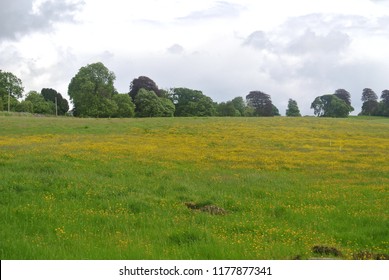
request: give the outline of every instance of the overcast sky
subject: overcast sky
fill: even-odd
[[[30,89],[39,91],[45,87],[54,88],[66,97],[68,84],[81,67],[97,62],[103,62],[117,77],[115,85],[120,93],[128,92],[131,80],[142,75],[152,78],[160,88],[185,87],[200,90],[217,102],[227,101],[237,96],[245,97],[251,90],[259,90],[271,95],[273,102],[284,116],[289,97],[296,100],[303,114],[313,114],[310,105],[316,96],[334,92],[337,88],[344,88],[351,93],[355,115],[362,109],[360,100],[363,88],[370,87],[380,96],[382,91],[389,88],[389,0],[227,0],[223,1],[203,0],[143,0],[137,1],[108,0],[0,0],[0,69],[13,73],[22,79],[26,94]]]

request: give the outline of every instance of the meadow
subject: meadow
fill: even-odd
[[[85,119],[2,115],[0,121],[0,259],[7,259],[281,259],[337,258],[342,259],[386,259],[389,252],[389,119],[352,117],[347,119],[305,118],[164,118],[142,119]],[[219,209],[221,213],[215,213],[207,209]]]

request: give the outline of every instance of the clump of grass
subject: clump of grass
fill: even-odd
[[[185,231],[184,232],[180,232],[171,234],[168,238],[171,243],[177,245],[182,246],[191,244],[204,240],[204,235],[200,234],[202,233]]]

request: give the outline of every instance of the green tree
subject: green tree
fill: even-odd
[[[273,116],[277,112],[276,111],[273,107],[273,106],[270,95],[264,93],[260,91],[251,91],[246,97],[247,104],[255,109],[254,115],[257,116]]]
[[[281,116],[279,112],[279,110],[273,103],[272,108],[272,112],[273,116]]]
[[[113,117],[127,118],[134,117],[135,113],[135,106],[130,97],[128,94],[115,94],[113,97],[113,101],[115,102],[117,106],[117,110],[116,111],[113,115]]]
[[[27,96],[25,100],[25,102],[31,102],[32,106],[32,113],[41,114],[55,114],[55,104],[49,101],[46,101],[43,96],[39,93],[35,91],[30,91]],[[22,106],[31,106],[25,104]]]
[[[233,99],[231,101],[235,109],[239,111],[240,115],[240,116],[244,116],[244,115],[246,108],[246,104],[243,98],[243,97],[238,96],[240,97],[236,97]]]
[[[346,117],[355,109],[350,105],[349,105],[343,100],[333,94],[328,94],[321,96],[317,97],[311,104],[311,109],[314,109],[314,114],[320,117]]]
[[[311,109],[315,110],[314,111],[314,115],[320,117],[324,116],[325,112],[325,108],[324,99],[323,101],[322,96],[319,96],[315,98],[315,99],[311,104]]]
[[[175,112],[175,106],[173,102],[168,98],[159,98],[163,108],[161,117],[173,117]]]
[[[69,105],[67,100],[62,97],[62,95],[55,90],[50,88],[43,88],[41,91],[42,96],[43,96],[46,101],[49,101],[55,104],[57,103],[58,114],[61,115],[65,115],[69,110]]]
[[[118,109],[116,103],[112,100],[113,95],[117,93],[114,87],[115,74],[105,67],[103,63],[99,62],[82,67],[76,75],[72,79],[68,88],[68,94],[73,102],[74,106],[74,116],[91,117],[112,117]]]
[[[216,115],[216,109],[214,104],[211,98],[205,95],[201,91],[184,88],[173,88],[172,91],[172,99],[176,109],[175,112],[175,116],[189,117],[190,116],[212,116]]]
[[[240,111],[236,109],[233,102],[231,101],[227,101],[229,102],[221,102],[221,103],[217,105],[217,112],[219,116],[241,116],[241,115]]]
[[[35,112],[33,110],[34,107],[32,102],[27,100],[23,100],[25,101],[21,101],[16,107],[16,111],[19,112],[24,112],[31,113]]]
[[[301,117],[301,114],[298,105],[296,101],[292,99],[289,99],[288,104],[288,106],[286,112],[286,116],[293,117]]]
[[[174,105],[171,100],[164,98],[159,98],[153,91],[149,91],[143,88],[141,88],[135,98],[135,105],[137,109],[136,114],[137,117],[168,117],[173,116],[174,112]]]
[[[18,103],[17,98],[21,98],[23,93],[24,89],[22,85],[22,81],[17,77],[13,74],[9,72],[4,72],[0,70],[0,110],[8,109],[8,103],[10,106],[9,110],[15,110],[16,107]]]

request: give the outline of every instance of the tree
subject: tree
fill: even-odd
[[[156,95],[160,97],[161,95],[157,85],[156,84],[153,80],[145,76],[141,76],[137,78],[136,78],[131,82],[130,86],[130,90],[129,94],[133,101],[134,101],[137,94],[138,94],[139,90],[143,88],[144,89],[148,91],[153,91]]]
[[[270,95],[264,93],[260,91],[251,91],[246,97],[247,104],[255,109],[254,115],[257,116],[274,116],[275,111],[274,110]]]
[[[301,117],[301,114],[296,101],[292,99],[289,99],[288,103],[288,107],[286,111],[286,116],[293,117]]]
[[[128,94],[115,94],[112,99],[116,103],[118,110],[111,116],[116,117],[123,118],[127,118],[134,117],[135,113],[135,106],[130,97]]]
[[[240,111],[236,109],[233,102],[231,101],[227,101],[229,102],[223,102],[217,105],[217,111],[219,116],[241,116],[241,115]]]
[[[315,110],[314,111],[314,115],[320,117],[324,116],[325,112],[325,108],[324,99],[323,101],[322,96],[319,96],[315,98],[315,99],[311,104],[311,109]]]
[[[381,95],[381,99],[388,107],[389,105],[389,90],[383,90]]]
[[[68,88],[68,94],[73,102],[74,104],[74,116],[91,117],[111,117],[115,112],[116,103],[112,101],[113,95],[117,93],[114,87],[115,74],[105,67],[103,63],[99,62],[82,67],[76,75],[72,79]]]
[[[246,104],[243,98],[243,97],[239,97],[241,96],[235,98],[231,101],[235,109],[239,111],[241,117],[242,116],[243,116],[245,112],[246,108]]]
[[[135,98],[135,105],[137,109],[136,116],[141,117],[170,117],[174,115],[174,105],[171,100],[164,98],[159,98],[153,91],[149,91],[143,88],[141,88]]]
[[[364,89],[363,90],[362,97],[361,99],[363,103],[362,106],[362,110],[361,115],[377,115],[379,107],[378,101],[378,97],[376,93],[371,89],[370,88],[366,88]]]
[[[62,97],[62,95],[55,90],[50,88],[43,88],[41,91],[42,96],[43,96],[46,101],[49,101],[55,104],[57,103],[58,113],[60,115],[65,115],[69,110],[69,105],[67,100]]]
[[[23,101],[21,101],[16,107],[16,111],[18,112],[22,112],[33,113],[34,111],[33,112],[33,107],[34,107],[32,102],[27,100],[27,101],[25,100]]]
[[[185,88],[173,88],[172,91],[172,99],[176,109],[175,112],[175,116],[181,116],[185,117],[192,116],[212,116],[216,115],[216,109],[214,104],[211,98],[205,95],[201,91]]]
[[[383,90],[381,96],[381,100],[379,103],[379,114],[380,116],[384,116],[388,117],[389,115],[389,90],[385,89],[387,90]]]
[[[30,91],[27,96],[24,102],[30,102],[32,105],[32,112],[30,111],[31,113],[42,114],[55,114],[55,104],[49,101],[46,101],[43,96],[39,93],[35,91]],[[29,103],[20,106],[25,107],[29,110],[31,110],[29,106],[30,106]]]
[[[281,116],[279,112],[279,110],[273,103],[272,108],[272,112],[273,116]]]
[[[321,96],[315,98],[311,105],[311,109],[314,109],[314,114],[320,117],[346,117],[355,109],[350,105],[349,105],[342,99],[333,94],[329,94]]]
[[[168,98],[161,98],[163,97],[159,98],[159,99],[162,105],[162,117],[173,117],[175,112],[175,106],[172,101]]]
[[[336,96],[344,101],[347,105],[351,106],[351,96],[349,92],[344,89],[337,89],[334,94]]]
[[[18,103],[17,98],[21,98],[23,93],[24,89],[22,85],[22,81],[17,77],[13,74],[9,72],[4,72],[0,69],[0,110],[4,110],[4,109],[9,107],[10,110],[14,110],[19,102]]]

